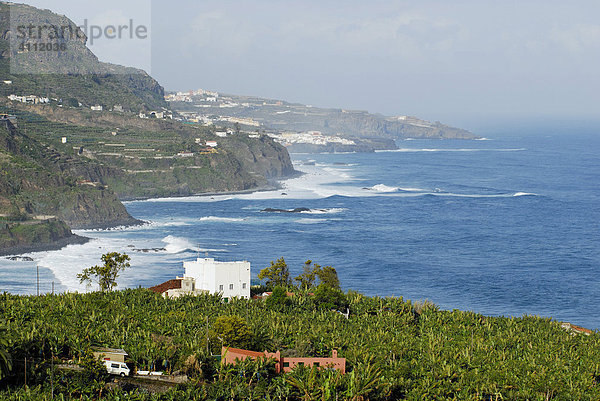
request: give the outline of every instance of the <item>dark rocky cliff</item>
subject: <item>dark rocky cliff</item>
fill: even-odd
[[[0,74],[3,80],[13,80],[12,85],[0,85],[0,96],[4,97],[10,94],[34,94],[57,98],[72,104],[79,102],[86,106],[99,104],[108,109],[120,104],[126,110],[156,109],[167,105],[164,99],[164,90],[160,84],[145,72],[139,69],[100,62],[94,54],[86,47],[87,37],[70,19],[47,10],[38,9],[27,5],[0,2]],[[35,43],[35,39],[18,39],[20,33],[10,30],[20,25],[70,27],[77,33],[60,40],[67,48],[65,52],[49,51],[39,51],[19,52],[18,46],[22,41]]]

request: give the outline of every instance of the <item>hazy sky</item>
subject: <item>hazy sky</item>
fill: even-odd
[[[411,115],[458,124],[487,117],[510,116],[595,116],[600,102],[600,2],[594,1],[402,1],[304,0],[300,1],[154,0],[152,4],[151,42],[152,46],[151,73],[168,91],[203,88],[232,93],[264,96],[315,105],[367,110],[390,115]],[[26,3],[43,6],[80,18],[92,12],[86,2],[71,0],[31,0]],[[128,54],[127,62],[147,68],[147,53],[137,55],[134,47]],[[116,62],[125,59],[116,52],[95,50],[101,58]],[[103,1],[104,12],[121,6],[128,1]]]

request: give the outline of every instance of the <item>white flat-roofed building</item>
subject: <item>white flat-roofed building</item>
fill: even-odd
[[[196,290],[205,290],[212,294],[220,293],[225,298],[239,297],[246,298],[250,298],[250,281],[251,275],[250,262],[246,261],[220,262],[212,258],[199,258],[195,261],[189,261],[183,263],[185,271],[184,276],[195,279],[196,286]]]

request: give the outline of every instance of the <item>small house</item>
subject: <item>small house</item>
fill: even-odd
[[[274,353],[270,353],[266,351],[262,352],[258,352],[241,349],[222,347],[222,363],[229,364],[235,364],[248,358],[255,360],[259,358],[273,359],[275,362],[275,369],[277,373],[285,372],[289,372],[298,367],[303,366],[310,368],[314,367],[318,368],[339,370],[343,374],[345,374],[346,363],[346,359],[338,357],[337,350],[332,350],[332,357],[285,357],[281,356],[280,351]]]
[[[106,361],[106,360],[120,362],[125,362],[125,358],[129,355],[122,349],[104,348],[96,348],[92,350],[95,359]]]

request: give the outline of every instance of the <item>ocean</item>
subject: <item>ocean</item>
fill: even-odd
[[[399,140],[399,150],[373,153],[325,154],[292,154],[296,168],[306,174],[283,182],[280,190],[247,194],[173,198],[126,202],[126,207],[133,216],[149,223],[139,227],[76,231],[94,239],[85,245],[71,245],[61,250],[28,254],[34,262],[0,258],[0,290],[20,294],[36,293],[36,265],[40,270],[41,292],[49,292],[54,281],[55,291],[87,291],[75,277],[80,270],[100,262],[100,256],[110,250],[130,254],[132,267],[121,275],[118,288],[156,285],[183,273],[182,262],[206,255],[221,260],[250,260],[253,278],[271,261],[284,256],[294,276],[300,273],[305,260],[336,267],[344,290],[352,289],[369,295],[398,296],[414,300],[429,300],[443,309],[470,310],[488,315],[520,316],[524,314],[544,316],[600,330],[600,209],[600,135],[593,131],[579,133],[538,130],[534,133],[503,132],[486,134],[488,140],[471,141]],[[265,208],[289,209],[310,208],[310,212],[296,213],[263,212]]]

